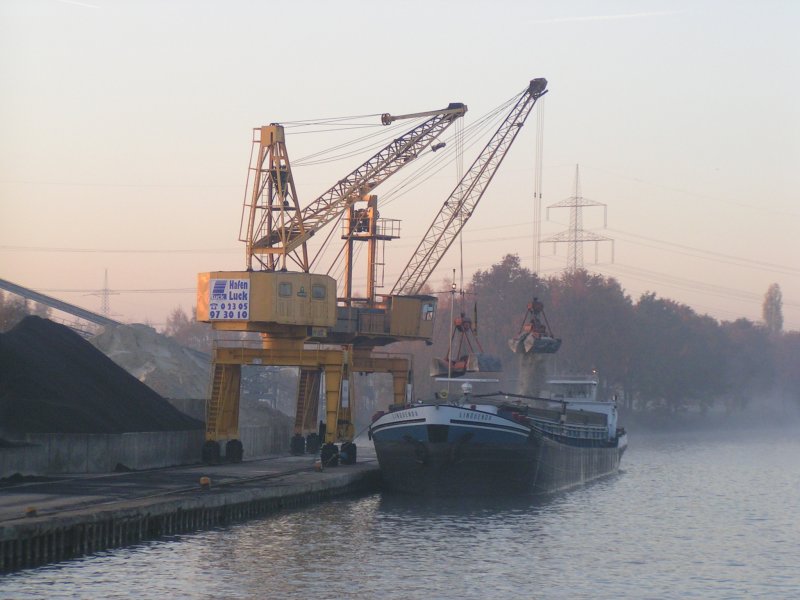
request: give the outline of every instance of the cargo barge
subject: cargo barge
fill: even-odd
[[[596,400],[597,382],[594,378],[563,378],[549,381],[547,398],[508,394],[472,395],[470,383],[462,384],[462,396],[454,401],[438,399],[433,402],[415,404],[376,414],[368,432],[374,443],[384,484],[393,490],[416,494],[446,496],[520,493],[541,494],[567,489],[617,472],[627,444],[627,433],[618,424],[616,403]]]

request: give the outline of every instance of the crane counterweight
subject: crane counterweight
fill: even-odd
[[[383,125],[389,125],[397,120],[405,119],[418,118],[428,116],[453,114],[451,115],[462,116],[466,113],[467,109],[466,105],[462,103],[450,103],[447,108],[439,110],[420,112],[394,116],[389,113],[383,113],[381,116],[381,121]]]

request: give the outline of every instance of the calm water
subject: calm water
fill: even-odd
[[[0,578],[0,597],[21,598],[260,598],[688,598],[800,598],[800,430],[780,430],[738,439],[734,434],[633,437],[620,475],[546,500],[516,499],[425,501],[385,494],[335,501],[228,528],[179,537]]]

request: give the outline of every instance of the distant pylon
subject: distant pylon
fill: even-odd
[[[604,241],[610,241],[612,245],[612,263],[614,259],[614,239],[589,231],[585,231],[582,227],[582,207],[600,206],[604,207],[604,228],[607,223],[607,213],[605,204],[581,197],[579,174],[579,166],[576,164],[575,181],[575,191],[574,195],[547,207],[548,219],[550,208],[557,208],[566,207],[570,208],[570,221],[568,229],[543,240],[542,243],[568,243],[567,270],[572,272],[583,268],[583,242],[595,242],[595,262],[597,262],[598,252],[598,243]]]
[[[104,277],[104,284],[102,289],[91,293],[90,295],[100,296],[101,300],[101,305],[100,314],[106,317],[111,317],[110,300],[110,295],[119,293],[111,290],[108,285],[108,272],[105,268]]]
[[[108,285],[108,276],[107,269],[105,269],[104,276],[104,285],[101,291],[101,314],[108,317],[110,313],[110,291]]]

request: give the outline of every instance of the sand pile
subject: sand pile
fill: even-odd
[[[112,433],[198,429],[204,427],[202,423],[181,413],[155,392],[116,364],[95,347],[66,327],[35,316],[28,316],[9,332],[0,335],[0,433]]]
[[[132,375],[166,398],[176,399],[176,404],[182,406],[177,400],[207,399],[210,376],[210,356],[181,345],[171,337],[159,333],[149,326],[139,324],[105,327],[103,332],[90,340],[93,345]],[[276,392],[279,382],[286,385],[281,378],[283,371],[262,367],[245,367],[242,371],[240,410],[240,422],[241,426],[262,425],[291,418],[259,401],[262,396]],[[201,415],[195,405],[192,414]],[[295,412],[292,404],[291,413]]]
[[[89,341],[117,364],[165,398],[207,398],[210,373],[210,357],[206,354],[191,349],[181,345],[171,338],[157,332],[149,326],[138,324],[104,328],[103,332]]]

